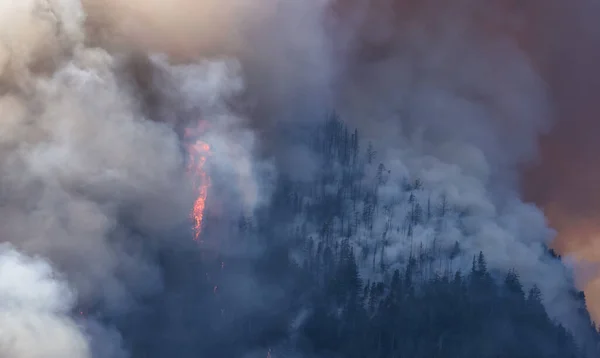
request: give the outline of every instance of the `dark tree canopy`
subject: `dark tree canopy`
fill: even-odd
[[[407,178],[399,189],[406,203],[407,213],[403,220],[392,220],[395,202],[382,202],[376,191],[389,180],[391,172],[384,163],[377,163],[377,154],[372,143],[362,144],[358,131],[349,129],[334,113],[322,128],[316,130],[307,143],[321,161],[321,167],[312,181],[299,182],[281,175],[270,205],[249,216],[241,214],[231,226],[236,230],[234,244],[261,248],[260,254],[250,257],[236,255],[197,259],[194,252],[187,263],[180,261],[164,266],[166,278],[171,271],[194,269],[207,275],[193,274],[182,284],[180,275],[173,275],[168,296],[147,303],[156,326],[164,330],[143,335],[135,324],[119,323],[128,341],[138,340],[132,349],[134,357],[248,357],[250,351],[258,357],[293,357],[386,358],[586,358],[598,353],[598,334],[586,311],[584,296],[574,291],[574,298],[582,303],[581,320],[589,325],[589,336],[577,343],[571,332],[549,317],[544,307],[542,293],[537,286],[525,287],[518,271],[491,272],[485,252],[473,254],[471,266],[461,270],[457,260],[466,256],[460,240],[444,248],[436,238],[429,247],[413,243],[415,230],[425,225],[432,226],[437,237],[443,237],[448,220],[462,221],[470,212],[452,206],[445,196],[432,198],[421,180]],[[411,249],[403,262],[391,262],[385,253],[392,232],[403,234]],[[208,216],[205,234],[210,235],[212,222]],[[367,235],[358,244],[355,236],[359,231]],[[547,259],[560,260],[557,254],[549,250]],[[366,166],[374,167],[374,176],[367,177]],[[384,228],[380,231],[373,231],[376,223]],[[172,317],[173,311],[180,311],[180,316]],[[173,341],[170,345],[160,344],[166,340]],[[466,233],[469,228],[456,225]]]

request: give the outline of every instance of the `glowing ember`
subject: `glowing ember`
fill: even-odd
[[[186,139],[194,141],[187,145],[187,149],[189,157],[187,169],[189,175],[191,176],[196,193],[196,198],[190,215],[193,222],[194,240],[198,241],[202,230],[202,224],[208,190],[210,183],[209,178],[204,168],[207,156],[210,152],[210,146],[206,143],[200,140],[194,139],[198,134],[202,132],[202,125],[199,125],[197,128],[187,129],[185,133]]]

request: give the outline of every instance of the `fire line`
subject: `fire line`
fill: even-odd
[[[196,196],[190,215],[192,222],[192,227],[195,241],[199,241],[202,229],[204,213],[210,180],[205,169],[205,165],[207,157],[210,153],[210,146],[201,140],[195,138],[200,134],[202,125],[199,125],[195,128],[190,128],[185,130],[185,138],[191,142],[186,147],[188,154],[188,160],[187,173],[191,176]]]

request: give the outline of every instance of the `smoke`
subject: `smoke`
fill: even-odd
[[[481,250],[485,252],[492,270],[504,272],[514,267],[521,275],[526,287],[536,283],[542,288],[548,313],[577,332],[582,328],[574,314],[579,306],[568,293],[573,284],[571,271],[558,262],[549,259],[545,247],[551,243],[554,236],[541,211],[521,199],[518,185],[519,169],[537,156],[537,138],[551,129],[554,115],[549,91],[536,58],[537,53],[523,43],[524,33],[530,35],[524,25],[529,15],[526,9],[500,2],[482,4],[472,1],[446,3],[431,1],[418,3],[394,1],[362,9],[351,2],[341,2],[342,11],[348,14],[359,14],[351,25],[341,24],[343,35],[353,31],[344,50],[348,65],[339,80],[338,102],[342,118],[347,118],[375,143],[381,160],[390,171],[386,185],[378,192],[379,199],[392,204],[390,222],[401,222],[411,211],[411,205],[395,204],[393,199],[402,197],[402,181],[419,178],[430,191],[417,199],[423,206],[445,200],[463,214],[463,218],[448,220],[442,235],[437,235],[434,227],[425,225],[414,228],[414,240],[406,240],[404,232],[388,234],[384,217],[376,226],[390,244],[386,251],[387,262],[399,262],[423,245],[449,251],[457,240],[463,250],[461,267],[468,269],[472,256]]]
[[[195,59],[199,56],[220,56],[238,53],[243,43],[245,30],[251,25],[249,21],[259,21],[272,11],[269,7],[258,5],[254,2],[246,0],[232,0],[224,3],[212,0],[199,2],[188,0],[179,0],[169,3],[157,0],[147,1],[85,0],[83,4],[89,16],[87,24],[88,28],[95,36],[94,40],[112,48],[134,47],[137,51],[166,52],[183,60]]]
[[[3,240],[28,255],[44,257],[64,278],[56,282],[48,264],[30,260],[8,251],[2,254],[1,292],[8,300],[3,311],[1,355],[17,358],[46,356],[93,357],[120,357],[125,354],[118,333],[105,327],[104,319],[94,319],[95,312],[108,316],[130,311],[142,297],[162,289],[161,271],[153,258],[160,247],[178,243],[165,234],[186,223],[194,193],[185,175],[183,152],[175,123],[148,115],[148,98],[140,98],[139,83],[131,82],[138,59],[134,53],[91,46],[104,40],[84,32],[86,13],[78,1],[31,1],[3,2],[0,9],[3,26],[0,32],[0,112],[2,116],[0,140],[0,224]],[[214,130],[224,135],[228,127],[239,126],[235,117],[220,104],[222,98],[241,87],[235,69],[230,72],[228,62],[204,62],[192,67],[173,68],[160,58],[147,57],[148,67],[167,71],[180,92],[188,95],[177,100],[196,106],[169,113],[169,96],[157,115],[186,115],[184,124],[195,123],[200,119],[189,116],[200,114],[219,121]],[[253,144],[251,136],[241,128],[237,132],[227,131],[227,141],[236,141],[236,146],[216,143],[222,137],[216,134],[212,141],[230,177],[244,179],[245,205],[255,205],[259,194],[249,162]],[[88,318],[74,320],[76,304]]]
[[[438,240],[432,227],[422,225],[410,243],[399,233],[386,237],[385,260],[399,265],[420,244],[448,249],[458,240],[463,248],[459,266],[468,268],[473,254],[485,251],[491,269],[501,272],[516,268],[527,285],[540,284],[549,313],[577,331],[577,303],[570,297],[571,271],[545,253],[554,236],[541,211],[521,199],[518,185],[519,169],[537,157],[537,138],[550,129],[557,114],[552,105],[561,92],[548,76],[555,64],[544,56],[556,53],[545,41],[555,30],[546,30],[553,13],[547,10],[530,22],[540,5],[535,0],[521,5],[498,1],[483,5],[475,1],[341,1],[210,1],[25,0],[0,3],[0,88],[0,224],[2,240],[12,244],[0,255],[0,296],[10,302],[0,312],[10,324],[0,324],[0,353],[16,358],[44,356],[122,357],[127,350],[117,331],[104,319],[136,310],[146,298],[166,289],[159,258],[163,247],[185,247],[177,237],[195,197],[185,172],[183,129],[203,125],[201,139],[211,145],[209,172],[222,214],[234,220],[240,209],[248,212],[269,202],[275,175],[283,173],[299,180],[309,180],[318,166],[311,150],[293,135],[321,121],[331,107],[375,145],[379,159],[390,172],[377,197],[395,207],[392,213],[374,226],[379,236],[389,220],[402,220],[410,208],[394,202],[406,180],[421,179],[430,192],[418,200],[446,200],[463,216],[446,220],[445,236]],[[248,284],[242,292],[257,291],[254,276],[234,279]],[[91,307],[99,316],[74,317],[79,307]],[[40,351],[27,350],[42,332],[53,332],[35,347]],[[167,307],[194,300],[174,294]],[[244,307],[267,306],[258,303],[260,294],[253,294]],[[358,247],[371,232],[362,231],[352,239]],[[363,261],[363,275],[376,275]],[[15,281],[17,269],[27,278]],[[377,162],[368,174],[375,177]]]
[[[596,69],[600,46],[600,35],[595,21],[600,11],[600,2],[591,0],[555,5],[543,19],[552,41],[546,41],[544,54],[549,59],[544,69],[544,75],[550,87],[557,123],[550,133],[542,138],[540,160],[527,169],[524,178],[524,186],[527,197],[540,205],[549,219],[550,223],[559,232],[554,245],[562,254],[575,257],[577,274],[580,288],[585,288],[589,308],[595,320],[600,319],[598,276],[597,266],[598,254],[596,239],[599,201],[596,192],[598,173],[595,167],[595,154],[598,150],[597,145],[598,128],[597,119],[599,113],[596,95],[600,88],[600,79]]]
[[[2,303],[0,314],[0,353],[7,357],[38,357],[49,356],[53,357],[64,356],[80,358],[90,357],[90,353],[87,338],[75,321],[68,315],[75,303],[75,297],[66,283],[56,278],[50,266],[45,261],[32,259],[24,256],[4,245],[1,250],[0,267],[0,296]]]

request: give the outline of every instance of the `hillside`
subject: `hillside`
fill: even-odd
[[[434,199],[420,179],[406,180],[393,204],[383,201],[377,191],[392,175],[383,162],[376,165],[376,154],[372,145],[361,143],[358,132],[349,130],[337,117],[332,117],[313,137],[312,149],[321,156],[323,164],[312,181],[298,181],[280,176],[272,201],[252,215],[241,215],[234,224],[214,214],[209,215],[203,236],[208,240],[200,247],[190,244],[186,253],[170,248],[161,253],[166,287],[164,294],[146,303],[146,309],[121,319],[125,341],[130,342],[134,357],[197,356],[198,352],[225,357],[305,357],[508,357],[586,357],[595,355],[600,338],[585,308],[585,297],[573,287],[566,294],[580,309],[569,313],[580,331],[574,332],[547,312],[548,302],[537,283],[524,284],[519,270],[489,266],[487,251],[470,252],[462,247],[470,240],[466,222],[475,215],[454,205],[443,196]],[[543,259],[562,266],[560,259],[550,250],[544,248]],[[389,255],[390,246],[404,245],[410,249],[394,256]],[[153,322],[153,330],[139,330],[140,322]],[[432,232],[432,240],[427,244],[423,232]],[[375,174],[369,177],[368,166],[377,168]]]

